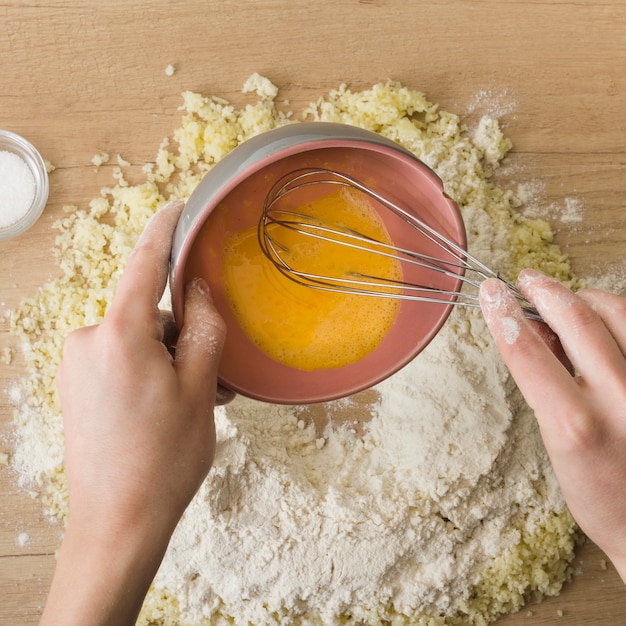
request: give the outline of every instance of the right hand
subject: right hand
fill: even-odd
[[[495,279],[486,280],[480,288],[480,302],[487,323],[502,356],[520,390],[535,413],[547,451],[570,511],[582,529],[610,558],[626,583],[626,299],[598,290],[583,290],[575,294],[555,280],[532,270],[523,270],[518,279],[518,289],[536,308],[546,323],[558,337],[565,353],[576,373],[574,377],[545,340],[545,328],[538,332],[537,323],[526,319],[513,295],[502,281]]]

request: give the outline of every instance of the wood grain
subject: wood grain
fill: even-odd
[[[508,185],[539,179],[543,185],[542,206],[562,206],[571,197],[583,205],[583,223],[569,225],[554,217],[557,238],[581,275],[597,277],[606,272],[622,272],[626,234],[626,69],[626,2],[614,0],[573,2],[538,0],[433,0],[428,3],[388,0],[304,1],[166,0],[138,3],[115,0],[103,3],[59,1],[54,3],[0,2],[2,85],[0,92],[0,128],[26,135],[57,168],[51,177],[50,201],[42,219],[24,236],[1,243],[0,316],[56,273],[51,254],[55,234],[50,227],[64,204],[86,205],[111,178],[110,167],[94,172],[91,156],[104,151],[120,155],[138,167],[154,158],[159,142],[179,125],[180,92],[187,89],[224,97],[239,105],[248,101],[240,86],[254,70],[269,77],[281,88],[280,104],[295,111],[345,81],[356,90],[392,78],[421,91],[445,109],[467,116],[507,112],[501,119],[515,146],[504,173]],[[20,491],[8,469],[0,465],[0,625],[36,625],[51,575],[61,529],[46,522],[39,503]],[[601,626],[626,623],[626,590],[611,566],[603,570],[603,556],[594,545],[586,545],[578,554],[577,575],[560,595],[499,621],[507,626],[567,624]],[[0,452],[11,451],[11,411],[6,394],[0,392]],[[0,390],[24,372],[19,357],[10,366],[0,362]],[[5,319],[0,322],[0,348],[14,344]],[[173,77],[163,71],[170,62],[177,68]]]

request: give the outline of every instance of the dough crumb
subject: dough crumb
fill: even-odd
[[[97,154],[92,157],[91,163],[97,168],[110,161],[110,157],[109,153],[103,152],[104,153]]]
[[[13,357],[13,350],[12,348],[7,346],[2,351],[1,357],[2,362],[6,365],[10,365],[12,363]]]
[[[251,75],[245,83],[242,89],[242,93],[247,93],[256,92],[258,96],[265,100],[273,100],[278,95],[278,88],[268,79],[255,72],[255,73]]]
[[[116,158],[117,162],[120,167],[129,167],[131,164],[127,160],[123,159],[121,155],[117,154]]]

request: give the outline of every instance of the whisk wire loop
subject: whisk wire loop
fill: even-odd
[[[527,318],[542,321],[539,314],[510,281],[502,277],[462,247],[419,218],[355,178],[346,174],[323,168],[303,168],[288,173],[275,182],[266,196],[262,215],[258,225],[258,240],[264,254],[283,275],[301,285],[322,290],[360,295],[475,307],[480,307],[477,293],[449,289],[359,273],[357,268],[348,275],[334,276],[322,275],[293,266],[288,259],[289,250],[274,235],[282,229],[313,239],[374,254],[398,261],[402,266],[411,265],[454,279],[477,290],[484,279],[495,277],[506,283],[520,303]],[[279,202],[285,197],[308,187],[321,185],[342,186],[365,194],[393,213],[407,225],[442,251],[444,258],[383,242],[346,227],[328,223],[289,208],[281,208]]]

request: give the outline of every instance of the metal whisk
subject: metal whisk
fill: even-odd
[[[324,168],[306,168],[293,171],[283,176],[272,186],[265,199],[262,215],[258,225],[258,239],[264,254],[284,276],[304,286],[332,292],[475,307],[479,307],[477,290],[483,280],[494,276],[506,283],[520,303],[527,318],[541,321],[540,315],[512,284],[454,242],[415,216],[351,176]],[[441,257],[435,257],[414,249],[407,249],[386,243],[340,225],[321,221],[314,217],[281,206],[282,199],[308,187],[320,185],[342,186],[365,194],[396,215],[418,234],[434,244],[442,252]],[[433,282],[427,285],[359,273],[357,268],[345,275],[331,276],[308,271],[306,267],[294,267],[289,257],[289,251],[279,239],[282,228],[302,236],[383,256],[398,261],[403,268],[411,266],[433,273]],[[436,275],[454,279],[476,289],[455,291],[436,286]]]

